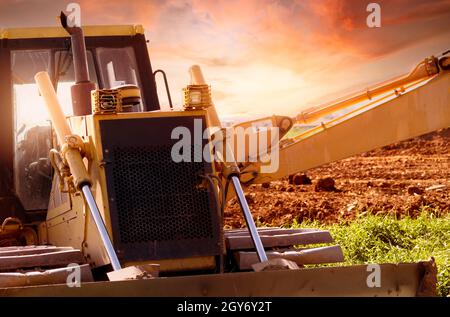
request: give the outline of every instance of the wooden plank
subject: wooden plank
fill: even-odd
[[[286,234],[267,236],[262,233],[260,234],[261,240],[265,248],[276,247],[280,247],[298,245],[314,244],[323,243],[329,243],[333,242],[333,239],[328,231],[321,231],[316,231],[306,232],[300,233]],[[253,242],[248,234],[245,236],[230,236],[225,239],[227,248],[231,250],[239,250],[254,249]]]
[[[60,284],[66,284],[68,275],[74,272],[74,267],[70,268],[63,268],[53,269],[41,272],[37,271],[30,272],[24,273],[15,273],[10,272],[6,273],[0,273],[0,288],[18,287],[29,286],[43,285]],[[80,271],[80,282],[93,282],[93,278],[89,264],[79,265]]]
[[[78,250],[67,250],[57,252],[47,253],[32,255],[28,255],[8,256],[0,257],[0,271],[23,268],[48,267],[65,266],[71,263],[79,263],[77,264],[86,263],[83,254]]]
[[[268,259],[268,261],[262,262],[258,262],[252,265],[253,270],[256,272],[270,271],[291,270],[299,270],[299,267],[295,262],[287,260],[283,258],[279,258]]]
[[[50,253],[69,250],[73,250],[73,248],[71,247],[54,247],[52,248],[26,248],[14,250],[7,250],[5,251],[0,249],[0,257],[8,256],[29,255],[35,254]]]
[[[311,228],[288,229],[287,229],[275,227],[273,228],[258,228],[258,230],[259,234],[270,235],[288,234],[299,233],[316,231],[320,231],[319,230]],[[236,229],[228,230],[224,232],[225,237],[238,236],[243,236],[248,235],[248,229],[244,228],[246,229]]]
[[[49,249],[56,248],[56,246],[50,245],[28,245],[26,246],[16,246],[4,247],[0,247],[0,251],[16,250],[29,249]]]
[[[329,246],[310,249],[305,249],[300,251],[296,250],[281,252],[273,251],[269,251],[266,253],[269,259],[281,258],[292,261],[300,265],[311,264],[315,264],[334,263],[343,262],[344,258],[342,250],[340,246],[336,245],[337,246]],[[252,270],[252,265],[258,263],[258,258],[256,252],[240,251],[234,253],[235,258],[240,270]]]
[[[159,276],[160,264],[145,264],[143,265],[138,265],[126,267],[116,271],[112,271],[107,273],[108,279],[111,281],[116,281],[131,280],[144,279],[155,278]]]

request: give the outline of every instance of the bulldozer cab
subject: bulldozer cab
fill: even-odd
[[[40,98],[38,89],[33,76],[40,71],[46,71],[50,74],[53,84],[66,116],[72,116],[71,87],[75,82],[75,77],[70,37],[62,28],[38,28],[36,29],[9,29],[0,31],[0,93],[2,97],[0,127],[0,223],[7,217],[14,216],[27,223],[44,220],[50,193],[52,178],[52,171],[48,156],[49,150],[54,146],[50,121]],[[90,80],[100,89],[108,89],[123,85],[135,85],[141,89],[141,103],[133,107],[132,112],[158,110],[159,106],[153,74],[149,60],[146,43],[142,28],[137,26],[91,27],[85,28],[87,55]]]

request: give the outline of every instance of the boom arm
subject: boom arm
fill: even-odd
[[[434,57],[430,57],[425,59],[421,62],[408,74],[404,75],[399,78],[395,79],[376,85],[370,89],[350,96],[345,97],[333,103],[308,109],[299,114],[296,118],[299,122],[306,123],[310,123],[326,115],[345,108],[349,106],[375,98],[387,92],[395,91],[400,93],[406,85],[429,78],[439,73],[438,59]]]
[[[332,120],[306,132],[299,136],[280,142],[279,159],[279,169],[274,173],[261,173],[261,162],[252,163],[240,170],[244,173],[241,178],[246,184],[269,182],[296,173],[344,158],[450,126],[450,73],[447,67],[442,66],[448,64],[448,58],[444,57],[445,63],[440,63],[441,69],[427,75],[422,72],[422,76],[413,77],[407,82],[404,77],[397,81],[390,82],[383,86],[376,88],[378,97],[367,104],[345,115]],[[345,106],[362,101],[360,94],[347,100],[343,100],[328,107],[316,108],[303,113],[302,119],[310,119],[317,118],[341,109]],[[417,72],[422,62],[410,75]]]

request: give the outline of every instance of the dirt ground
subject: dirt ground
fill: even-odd
[[[326,223],[349,221],[366,212],[377,213],[390,213],[400,217],[406,215],[416,216],[424,205],[434,209],[436,213],[450,213],[450,128],[448,128],[412,139],[306,171],[306,177],[299,174],[292,180],[284,180],[261,185],[251,185],[245,193],[256,221],[273,226],[287,225],[295,220],[301,222],[307,219],[316,219]],[[225,211],[225,225],[230,228],[239,228],[245,225],[238,203],[233,199],[229,203]],[[297,185],[292,182],[307,183],[308,177],[312,183]]]

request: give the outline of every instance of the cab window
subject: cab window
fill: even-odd
[[[125,85],[133,85],[141,87],[134,51],[132,47],[116,48],[106,48],[102,47],[96,49],[97,64],[99,65],[101,81],[103,84],[103,88],[110,89]],[[140,105],[133,108],[133,112],[138,112],[143,111],[142,100]]]
[[[52,142],[51,124],[42,99],[39,95],[39,91],[34,79],[36,72],[46,71],[50,74],[56,90],[58,98],[65,114],[68,116],[72,115],[71,94],[71,87],[75,82],[71,51],[41,50],[11,51],[11,60],[12,88],[14,107],[14,144],[15,148],[14,159],[14,181],[15,191],[25,210],[42,210],[47,209],[51,185],[52,173],[48,155],[49,151],[53,147]],[[89,67],[92,81],[96,82],[97,78],[95,74],[94,60],[92,54],[88,52]]]

